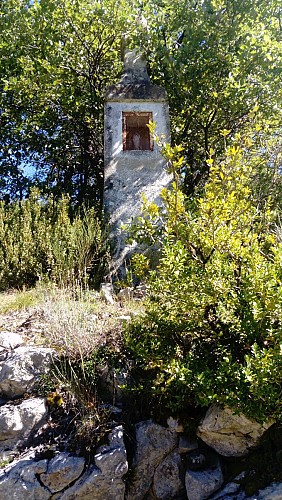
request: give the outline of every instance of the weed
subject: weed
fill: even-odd
[[[10,459],[4,459],[6,460],[2,460],[0,463],[0,469],[2,469],[6,467],[11,461],[13,459],[8,460]]]

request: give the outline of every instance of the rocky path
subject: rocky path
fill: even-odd
[[[132,471],[126,485],[125,477],[128,470],[128,456],[123,436],[129,432],[120,421],[112,419],[108,424],[108,443],[94,448],[90,460],[80,451],[70,449],[68,439],[65,433],[66,413],[63,408],[58,420],[45,397],[40,396],[36,388],[41,375],[47,373],[56,354],[47,344],[50,328],[48,312],[43,307],[37,306],[18,311],[14,310],[0,314],[0,500],[6,500],[10,497],[19,500],[61,499],[66,500],[143,500],[147,498],[158,500],[202,500],[207,499],[220,500],[282,500],[282,484],[278,473],[276,482],[254,494],[246,494],[243,486],[255,470],[249,468],[247,456],[250,450],[258,449],[257,454],[262,456],[265,451],[260,445],[260,438],[267,428],[226,410],[211,406],[192,440],[185,435],[183,425],[171,416],[165,428],[150,420],[137,423],[131,431],[135,450],[133,454]],[[279,466],[282,455],[282,441],[278,426],[270,440],[274,455],[271,459]],[[232,476],[226,474],[227,466],[232,459],[236,460],[243,456],[243,468]],[[87,312],[89,323],[95,326],[97,315]],[[105,325],[104,316],[111,317],[111,312],[103,310],[101,317]],[[117,321],[124,317],[118,309]],[[264,463],[265,469],[270,463]]]

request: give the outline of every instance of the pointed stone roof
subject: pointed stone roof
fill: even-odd
[[[146,61],[144,54],[136,49],[132,51],[126,51],[124,59],[124,66],[120,81],[116,85],[110,86],[106,93],[106,99],[115,101],[126,100],[165,101],[167,98],[165,90],[161,87],[156,85],[152,85],[147,72]]]

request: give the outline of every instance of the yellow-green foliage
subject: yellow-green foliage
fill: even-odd
[[[282,378],[281,350],[282,346],[282,245],[275,231],[277,216],[271,195],[262,207],[261,200],[257,200],[252,191],[254,173],[249,148],[246,152],[234,144],[227,149],[224,160],[217,162],[211,157],[208,161],[210,165],[210,176],[200,198],[192,202],[187,200],[176,187],[163,193],[166,210],[156,213],[157,238],[160,234],[159,219],[163,219],[162,256],[157,271],[151,274],[149,299],[145,318],[136,322],[127,338],[130,348],[146,371],[148,367],[155,370],[155,379],[150,382],[153,393],[174,410],[180,410],[190,403],[205,406],[212,402],[227,404],[260,420],[270,417],[281,418],[282,400],[281,386]],[[153,235],[155,205],[150,209],[147,205],[145,218]]]
[[[41,278],[50,278],[60,284],[73,284],[77,282],[86,283],[90,275],[94,280],[100,265],[105,246],[103,232],[97,217],[93,209],[85,210],[70,218],[70,203],[68,197],[63,197],[56,204],[52,198],[43,198],[37,190],[33,190],[28,199],[7,204],[0,202],[0,289],[4,290],[8,288],[27,286],[31,286]]]

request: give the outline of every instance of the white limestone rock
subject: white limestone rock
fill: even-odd
[[[212,405],[207,412],[197,431],[197,435],[207,444],[214,449],[221,455],[228,457],[240,457],[245,455],[253,448],[258,445],[260,439],[264,432],[274,423],[270,421],[262,424],[248,418],[244,414],[235,415],[229,407],[221,408],[216,405]]]
[[[195,471],[189,470],[186,471],[185,480],[185,484],[188,500],[204,500],[208,498],[219,489],[222,485],[224,480],[221,468],[219,462],[217,464],[208,468],[204,470],[199,470]]]
[[[4,470],[0,470],[0,500],[5,500],[9,499],[18,500],[46,500],[50,499],[50,492],[40,484],[38,477],[47,470],[47,460],[36,461],[30,460],[20,460],[12,464]]]
[[[149,490],[151,486],[156,468],[160,465],[164,458],[177,447],[178,441],[178,437],[177,433],[163,427],[149,420],[139,423],[135,425],[136,435],[136,441],[137,445],[135,455],[133,461],[133,466],[134,470],[132,479],[129,487],[127,499],[130,500],[142,500]]]
[[[109,445],[104,445],[99,448],[94,458],[95,465],[96,465],[104,476],[109,477],[122,477],[127,473],[128,469],[127,456],[123,438],[123,430],[122,426],[118,426],[113,430],[109,436]]]
[[[85,459],[81,457],[72,456],[67,453],[57,453],[48,463],[47,470],[40,475],[40,479],[44,486],[45,486],[53,493],[58,492],[62,490],[79,478],[83,471],[85,466]]]
[[[60,500],[124,500],[125,490],[125,484],[121,478],[114,479],[110,477],[106,477],[94,466],[90,466],[87,471],[73,486],[69,488],[60,496]]]
[[[234,499],[234,496],[237,500],[237,495],[243,495],[245,496],[243,492],[241,491],[241,487],[239,483],[233,482],[231,482],[226,484],[224,488],[222,488],[219,492],[212,496],[212,500],[229,500]]]
[[[281,482],[279,483],[273,483],[269,486],[263,490],[260,490],[256,496],[251,498],[255,499],[259,500],[281,500],[282,498],[282,484]]]
[[[125,486],[122,476],[127,472],[128,468],[124,443],[122,426],[118,426],[111,433],[109,437],[109,444],[99,448],[94,458],[101,468],[91,464],[84,473],[85,465],[85,460],[66,453],[58,453],[50,460],[35,461],[33,453],[29,452],[28,459],[12,463],[4,470],[0,472],[0,500],[6,500],[10,497],[16,500],[34,500],[57,499],[70,500],[74,499],[85,500],[124,500]]]
[[[154,495],[157,500],[173,500],[174,498],[178,498],[183,495],[185,490],[184,485],[184,473],[182,465],[181,458],[178,452],[173,452],[165,458],[157,468],[154,475],[153,484],[153,489]]]
[[[24,344],[24,341],[21,335],[11,332],[7,331],[3,331],[1,332],[0,333],[0,353],[3,353],[3,351],[11,350]]]
[[[245,494],[240,488],[240,484],[233,482],[227,484],[221,491],[211,497],[214,500],[234,500],[235,497],[238,500],[282,500],[282,483],[273,483],[267,487],[262,490],[260,490],[255,494],[251,496]]]
[[[24,393],[29,392],[33,389],[40,375],[46,372],[49,368],[55,353],[52,349],[40,347],[27,347],[21,346],[10,352],[10,353],[6,359],[0,363],[0,395],[7,397],[12,399],[23,395]]]
[[[123,430],[122,426],[117,426],[111,433],[109,437],[109,444],[103,446],[98,449],[94,459],[96,465],[90,466],[87,470],[75,484],[64,492],[60,498],[63,500],[73,500],[77,499],[82,500],[124,500],[125,490],[125,484],[121,477],[128,471],[128,466],[126,456],[126,452],[123,439]]]
[[[3,460],[7,454],[7,450],[13,450],[27,439],[32,431],[34,431],[44,420],[48,412],[44,398],[35,398],[31,399],[28,399],[19,404],[7,404],[0,407],[0,456]]]

